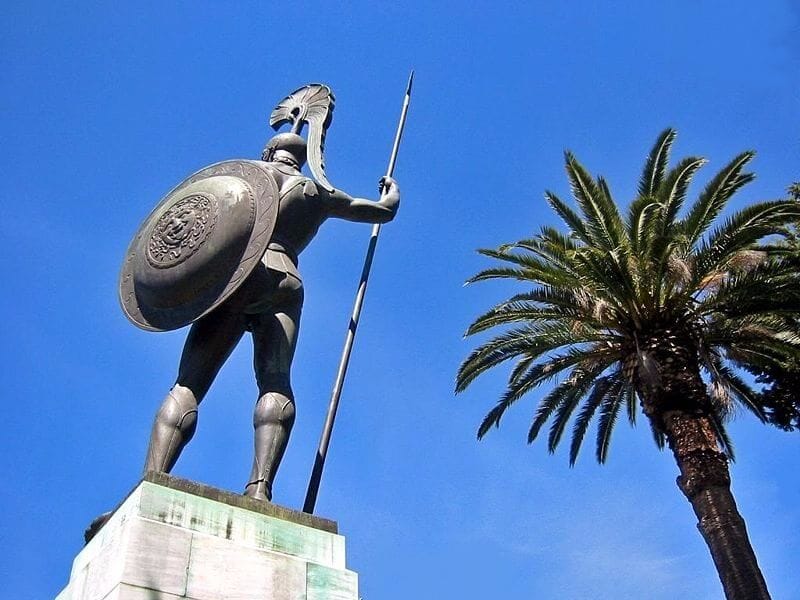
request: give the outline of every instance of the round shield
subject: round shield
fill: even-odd
[[[169,192],[142,224],[128,248],[120,276],[119,295],[124,314],[138,327],[153,331],[165,331],[179,328],[192,322],[213,309],[230,296],[247,277],[262,257],[267,247],[277,218],[279,191],[273,176],[260,161],[232,160],[215,164],[198,171]]]

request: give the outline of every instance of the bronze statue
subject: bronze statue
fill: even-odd
[[[276,134],[266,145],[260,161],[240,160],[218,163],[196,173],[170,192],[143,224],[128,251],[120,282],[120,297],[124,312],[136,325],[149,330],[173,329],[191,323],[180,361],[177,379],[156,414],[144,470],[169,472],[195,431],[198,407],[223,364],[246,331],[253,335],[255,375],[259,393],[254,412],[255,443],[254,460],[245,495],[271,501],[273,482],[296,417],[290,375],[303,300],[303,284],[297,261],[324,221],[331,217],[366,223],[384,223],[393,219],[400,203],[399,187],[391,177],[381,177],[379,201],[356,198],[332,187],[325,176],[322,155],[325,132],[332,118],[333,96],[328,86],[314,84],[298,89],[273,110],[270,124],[277,129],[284,123],[292,122],[292,132]],[[299,135],[305,122],[310,125],[309,144]],[[315,180],[300,173],[307,159]]]

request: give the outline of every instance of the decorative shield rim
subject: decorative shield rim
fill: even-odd
[[[264,255],[271,237],[276,221],[279,202],[279,188],[272,174],[261,161],[241,159],[218,162],[196,172],[169,191],[143,221],[127,249],[119,280],[119,301],[125,315],[136,326],[148,331],[167,331],[180,328],[193,322],[213,310],[233,294],[252,271]],[[189,302],[168,308],[148,307],[144,315],[137,298],[133,270],[138,248],[151,220],[160,211],[165,200],[186,187],[203,179],[222,175],[239,177],[249,184],[254,193],[255,217],[247,244],[238,265],[222,292],[215,298],[199,297]]]

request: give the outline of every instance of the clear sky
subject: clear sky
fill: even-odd
[[[556,220],[542,200],[545,188],[568,196],[561,151],[569,147],[592,172],[605,175],[620,203],[631,199],[646,153],[665,126],[679,130],[674,156],[708,156],[693,192],[740,150],[755,149],[757,180],[739,193],[738,204],[779,196],[800,174],[798,73],[800,69],[800,9],[795,1],[612,2],[346,3],[189,2],[71,3],[6,0],[0,9],[0,235],[2,398],[0,596],[17,600],[51,598],[65,584],[86,523],[121,499],[140,477],[152,415],[172,382],[185,331],[151,335],[129,325],[119,309],[115,289],[124,250],[141,220],[168,189],[197,168],[227,158],[256,158],[269,135],[268,114],[275,103],[300,85],[321,80],[335,89],[337,104],[325,151],[330,181],[354,195],[373,196],[388,157],[408,71],[416,68],[414,99],[396,173],[404,195],[399,217],[383,231],[317,510],[339,522],[364,599],[721,598],[721,588],[690,508],[676,487],[673,457],[654,448],[648,429],[618,425],[608,465],[597,466],[589,446],[571,470],[564,449],[549,457],[543,444],[525,445],[525,435],[538,395],[520,402],[483,442],[475,441],[476,426],[502,390],[505,371],[488,375],[458,398],[452,392],[455,369],[477,340],[461,339],[470,320],[514,289],[502,283],[463,288],[463,281],[488,263],[473,250],[519,239]],[[369,233],[369,226],[330,221],[301,259],[307,297],[293,378],[299,416],[275,490],[276,503],[301,507]],[[800,598],[800,451],[800,436],[766,428],[745,413],[730,426],[739,457],[732,469],[734,490],[774,598]],[[249,340],[244,339],[201,406],[198,432],[173,473],[237,492],[245,484],[251,461],[251,409],[256,397]]]

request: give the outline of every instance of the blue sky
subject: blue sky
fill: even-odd
[[[396,173],[404,194],[400,215],[383,232],[318,505],[319,514],[338,520],[365,600],[412,598],[720,598],[722,590],[688,504],[676,488],[673,458],[653,447],[648,429],[618,426],[607,466],[596,466],[589,446],[571,470],[564,449],[549,457],[543,444],[525,445],[525,434],[539,393],[521,402],[483,442],[475,442],[475,428],[501,392],[505,372],[487,375],[459,398],[452,393],[455,368],[477,341],[461,339],[470,320],[514,289],[502,283],[463,288],[463,281],[488,263],[473,250],[518,239],[555,220],[542,200],[545,188],[567,196],[561,151],[569,147],[592,172],[604,174],[620,202],[631,199],[644,158],[659,132],[670,125],[679,131],[675,157],[697,154],[710,158],[693,192],[740,150],[755,149],[757,180],[740,192],[736,205],[779,196],[800,174],[797,72],[800,65],[800,7],[789,1],[729,2],[415,3],[113,3],[5,2],[0,10],[0,226],[4,327],[1,344],[4,433],[0,438],[3,596],[16,599],[53,597],[65,582],[84,527],[96,514],[115,505],[139,479],[153,413],[171,384],[185,333],[147,334],[127,323],[116,302],[117,275],[125,248],[139,223],[168,188],[196,169],[226,158],[256,157],[269,134],[268,111],[288,92],[308,82],[323,81],[336,91],[337,105],[325,152],[330,181],[353,194],[371,196],[385,168],[408,71],[416,68],[415,93]],[[369,233],[367,225],[330,221],[301,259],[307,297],[293,378],[299,416],[275,491],[276,503],[301,506]],[[798,436],[766,428],[744,414],[730,426],[739,457],[732,469],[734,491],[774,598],[800,598],[800,502]],[[201,408],[198,432],[173,473],[237,492],[243,488],[251,461],[251,410],[255,397],[249,340],[242,341]]]

